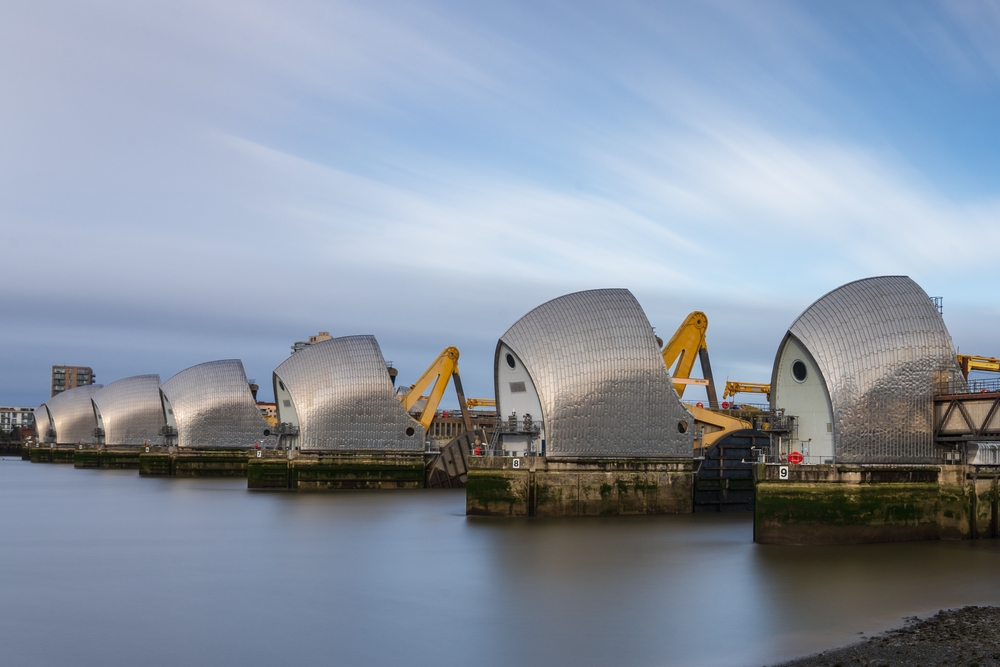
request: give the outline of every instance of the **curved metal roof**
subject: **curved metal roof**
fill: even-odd
[[[422,451],[424,446],[424,428],[404,410],[394,390],[383,355],[375,338],[369,334],[336,338],[315,343],[293,354],[273,371],[276,381],[282,382],[291,397],[299,424],[299,448],[309,450],[391,450]]]
[[[160,379],[158,375],[139,375],[118,380],[109,384],[93,395],[93,400],[103,425],[105,436],[104,440],[106,445],[161,445],[163,440],[161,430],[165,423],[160,393]]]
[[[832,407],[835,452],[838,462],[930,462],[937,461],[933,447],[933,399],[936,382],[963,382],[952,341],[939,310],[920,286],[906,276],[881,276],[855,281],[833,290],[808,307],[790,327],[788,334],[798,339],[809,351],[822,373]]]
[[[277,439],[272,435],[264,435],[265,430],[270,434],[270,426],[260,413],[252,394],[241,361],[233,359],[203,363],[181,371],[163,383],[161,389],[169,402],[177,425],[177,445],[184,447],[224,447],[231,448],[274,445]]]
[[[36,442],[43,443],[48,439],[48,433],[49,429],[54,429],[46,404],[42,404],[33,411],[33,418],[35,423],[36,437]]]
[[[694,421],[676,394],[649,322],[635,297],[627,289],[602,289],[569,294],[540,305],[516,322],[499,340],[516,352],[532,380],[540,399],[545,427],[547,456],[592,457],[640,456],[685,457],[692,456]],[[686,432],[679,432],[679,423],[684,421]]]
[[[56,435],[56,442],[63,444],[91,444],[97,442],[94,432],[97,426],[97,422],[92,400],[93,395],[103,388],[103,385],[84,385],[64,391],[51,398],[44,404],[48,409]]]

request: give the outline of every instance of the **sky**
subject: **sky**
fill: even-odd
[[[666,339],[692,309],[709,315],[708,343],[716,380],[768,381],[776,349],[789,325],[811,302],[845,282],[874,275],[908,274],[932,296],[944,296],[944,315],[957,348],[969,353],[1000,356],[1000,300],[990,248],[1000,247],[1000,2],[518,2],[177,0],[161,2],[0,2],[0,227],[6,247],[0,269],[5,308],[0,322],[0,405],[37,405],[47,398],[52,364],[89,365],[102,383],[141,373],[172,374],[203,361],[238,357],[269,398],[271,371],[287,357],[291,344],[321,330],[339,335],[374,334],[404,383],[413,382],[444,346],[457,345],[466,394],[492,397],[495,342],[519,317],[548,299],[587,288],[624,287],[634,292],[659,335]]]

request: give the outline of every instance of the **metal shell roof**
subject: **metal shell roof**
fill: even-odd
[[[943,381],[962,382],[951,337],[937,308],[920,286],[906,276],[884,276],[859,280],[837,288],[813,303],[791,326],[788,334],[798,339],[812,355],[823,376],[832,406],[835,454],[838,462],[853,463],[876,462],[916,463],[936,461],[933,445],[933,398],[936,383]]]
[[[102,422],[105,436],[104,440],[106,445],[162,445],[161,429],[165,424],[162,404],[160,396],[160,379],[158,375],[139,375],[118,380],[109,384],[94,394],[93,398]]]
[[[171,406],[177,426],[177,444],[182,447],[231,447],[274,446],[277,437],[271,435],[265,436],[264,431],[270,432],[270,426],[260,413],[249,387],[241,360],[222,360],[200,364],[181,371],[166,381],[161,388]]]
[[[56,442],[63,444],[73,444],[77,443],[90,444],[96,442],[94,432],[97,426],[96,417],[91,399],[94,394],[102,389],[103,385],[85,385],[66,390],[49,399],[45,404],[48,409],[56,435]]]
[[[499,340],[517,353],[535,385],[542,407],[548,457],[618,457],[627,456],[688,457],[692,456],[694,420],[676,395],[651,326],[636,298],[626,289],[602,289],[569,294],[540,305],[516,322]],[[679,433],[678,422],[686,423],[686,433]]]
[[[424,446],[424,428],[407,414],[395,392],[382,354],[376,339],[368,334],[321,341],[296,352],[274,370],[274,377],[283,383],[291,397],[299,424],[299,448],[307,450],[391,450],[422,451]]]
[[[44,443],[47,439],[47,433],[50,428],[54,428],[52,425],[47,406],[43,404],[33,411],[33,417],[35,424],[37,443]]]

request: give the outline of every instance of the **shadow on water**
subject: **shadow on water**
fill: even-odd
[[[758,665],[837,645],[900,622],[902,616],[958,605],[1000,603],[1000,584],[993,583],[1000,547],[991,542],[949,542],[818,548],[754,546],[749,515],[711,515],[532,521],[465,517],[463,491],[300,493],[248,493],[245,480],[140,479],[130,471],[83,471],[64,466],[0,461],[0,615],[4,665],[336,664],[341,665],[466,663],[488,665]]]

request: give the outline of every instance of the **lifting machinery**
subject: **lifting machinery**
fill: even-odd
[[[727,380],[723,395],[723,400],[734,396],[740,393],[749,393],[766,394],[768,401],[770,398],[770,390],[771,388],[769,383],[755,383],[731,381]]]
[[[718,409],[719,405],[706,342],[708,319],[704,312],[696,311],[689,314],[685,320],[663,347],[662,355],[679,397],[683,397],[684,389],[689,385],[700,385],[706,387],[710,408]],[[750,422],[695,405],[686,406],[698,425],[702,426],[702,436],[700,446],[704,448],[710,447],[718,440],[730,432],[753,428]],[[699,379],[690,377],[697,356],[705,379]]]
[[[958,354],[957,359],[963,374],[967,380],[970,371],[1000,372],[1000,359],[991,357]]]
[[[468,413],[468,401],[465,397],[458,368],[459,350],[452,345],[444,349],[421,376],[401,397],[404,409],[408,412],[416,407],[419,401],[425,401],[416,420],[428,431],[449,381],[453,381],[465,429],[463,433],[442,446],[439,454],[426,463],[427,486],[463,486],[467,472],[467,453],[475,441],[486,443],[486,432],[477,432]],[[427,395],[421,395],[427,388],[431,388]]]
[[[708,319],[704,312],[696,311],[689,314],[685,320],[663,347],[662,355],[679,397],[683,398],[684,388],[690,384],[706,386],[710,408],[718,408],[718,400],[707,348],[706,337]],[[690,376],[697,356],[705,379],[694,379]]]

